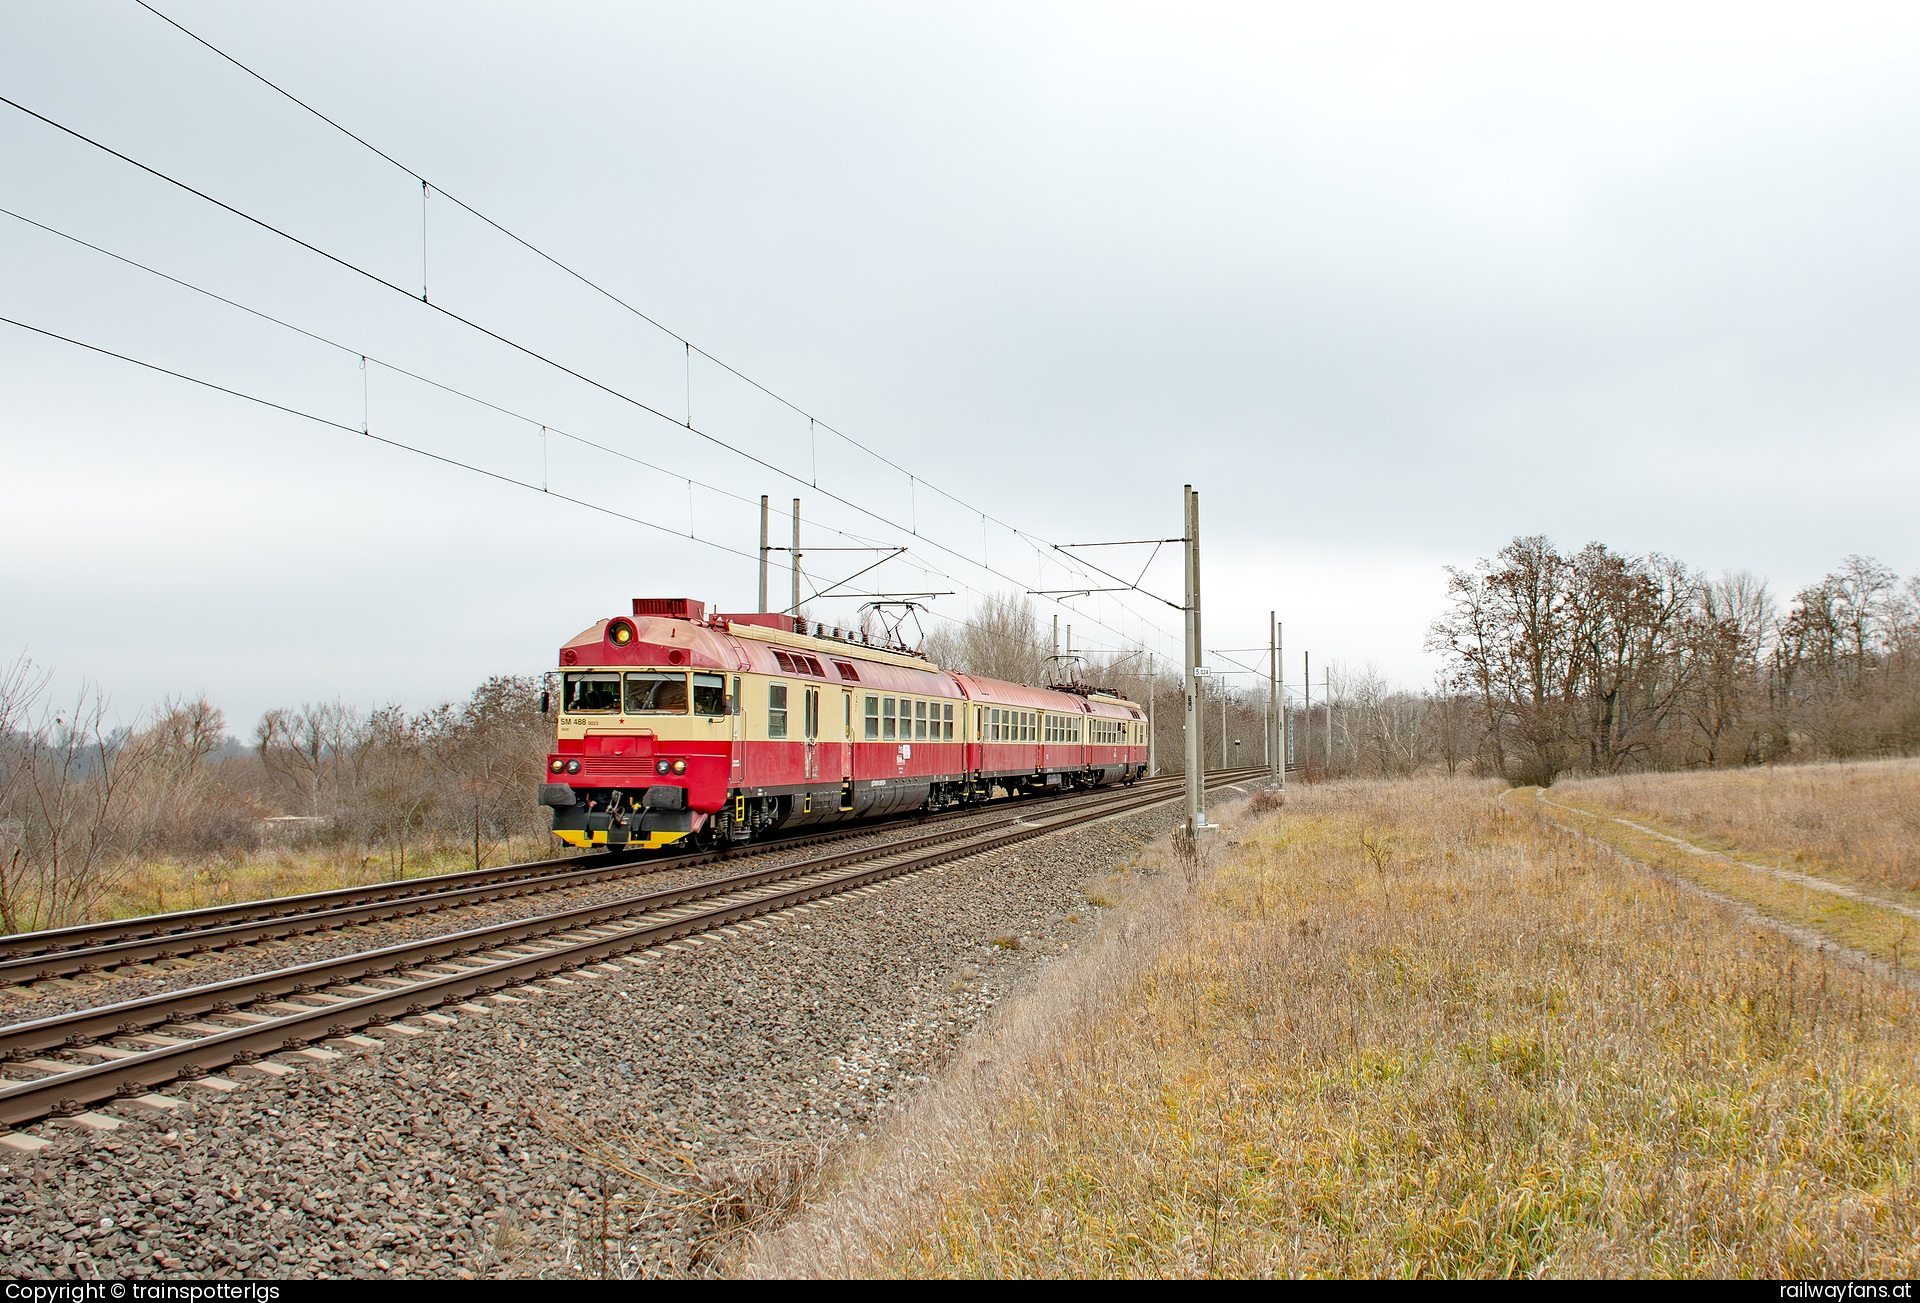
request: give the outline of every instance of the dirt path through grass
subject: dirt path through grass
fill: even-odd
[[[1842,882],[1803,873],[1706,846],[1657,827],[1611,812],[1555,799],[1539,788],[1504,792],[1503,800],[1521,794],[1544,815],[1649,869],[1666,874],[1717,899],[1756,911],[1766,920],[1778,923],[1802,940],[1824,941],[1904,982],[1918,981],[1903,967],[1920,947],[1920,909]]]
[[[1539,802],[1566,812],[1603,819],[1679,847],[1696,855],[1720,861],[1815,890],[1864,901],[1920,920],[1920,909],[1878,896],[1860,889],[1791,870],[1739,858],[1619,815],[1590,810],[1555,800],[1539,789],[1534,789]]]

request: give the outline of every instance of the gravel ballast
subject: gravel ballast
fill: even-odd
[[[160,961],[101,973],[0,988],[0,1023],[20,1023],[136,999],[160,993],[251,976],[308,963],[568,910],[615,902],[630,897],[888,843],[921,832],[944,832],[983,827],[1026,814],[1021,805],[1004,803],[962,818],[924,825],[891,824],[851,837],[808,846],[775,844],[724,860],[677,868],[668,861],[655,868],[637,866],[634,874],[582,886],[542,890],[498,900],[226,948],[196,957]],[[1049,807],[1030,806],[1036,816]],[[581,868],[593,861],[582,856]]]
[[[1018,982],[1031,980],[1091,922],[1088,883],[1133,860],[1141,845],[1172,827],[1180,806],[1174,801],[974,857],[670,947],[638,968],[621,962],[479,1002],[486,1012],[453,1011],[459,1023],[350,1052],[279,1077],[229,1075],[241,1089],[176,1083],[166,1094],[192,1101],[191,1116],[153,1119],[124,1105],[101,1105],[100,1114],[127,1120],[110,1132],[52,1121],[28,1129],[53,1144],[31,1155],[0,1150],[0,1260],[11,1275],[529,1276],[678,1274],[711,1262],[714,1207],[727,1211],[728,1177],[814,1168],[838,1146],[869,1134],[900,1097],[937,1068]],[[613,1156],[637,1175],[597,1168],[562,1137],[599,1123],[640,1144]],[[715,1195],[692,1214],[670,1189]]]

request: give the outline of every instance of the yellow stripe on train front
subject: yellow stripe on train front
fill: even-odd
[[[586,849],[608,845],[608,834],[604,831],[589,833],[582,830],[553,830],[553,834],[564,842],[577,848]],[[660,849],[684,838],[691,834],[675,831],[655,831],[642,838],[633,838],[626,844],[629,849]]]

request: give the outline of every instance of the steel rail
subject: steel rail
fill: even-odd
[[[89,972],[161,958],[170,958],[304,933],[333,930],[372,922],[587,886],[635,874],[629,866],[616,864],[590,866],[563,873],[545,874],[503,883],[490,883],[392,900],[352,905],[286,918],[205,927],[188,933],[105,944],[94,947],[0,961],[0,984],[38,981],[75,972]],[[727,858],[714,854],[681,857],[673,867],[689,868]],[[998,814],[1018,818],[998,805],[993,809],[968,811],[975,816]],[[776,844],[784,848],[807,844],[805,838]]]
[[[614,853],[610,856],[570,856],[506,866],[289,896],[0,937],[0,985],[39,981],[112,967],[335,928],[631,876],[639,876],[865,835],[907,822],[923,824],[991,813],[1023,798],[1006,798],[983,806],[925,816],[906,816],[794,835],[742,849],[729,848],[656,857]],[[1085,793],[1047,799],[1044,807]]]
[[[420,939],[194,987],[159,992],[110,1005],[0,1027],[0,1062],[17,1060],[36,1052],[58,1048],[69,1040],[136,1031],[172,1017],[227,1011],[236,999],[250,1003],[391,971],[416,958],[428,962],[628,914],[668,908],[782,880],[826,872],[854,863],[993,832],[1021,820],[1007,820],[984,829],[951,829],[746,872],[429,938]],[[1142,793],[1109,793],[1101,808],[1118,798]]]
[[[196,1038],[133,1052],[115,1048],[105,1062],[81,1066],[34,1060],[35,1069],[66,1069],[38,1079],[0,1083],[0,1123],[15,1125],[52,1114],[73,1114],[102,1099],[143,1095],[166,1081],[204,1077],[210,1070],[411,1016],[672,940],[1107,817],[1174,800],[1174,794],[1124,791],[1110,800],[984,835],[970,829],[930,835],[726,879],[394,947],[2,1028],[0,1038],[10,1060],[37,1051],[85,1051],[103,1036],[149,1036],[153,1027],[199,1032]],[[271,1015],[241,1013],[232,997],[277,1011]],[[706,909],[675,913],[672,906],[697,898],[713,902]],[[248,1022],[238,1028],[193,1021],[201,1016]],[[754,895],[751,888],[784,880],[781,890]],[[652,922],[609,923],[634,914],[657,916]],[[1239,777],[1220,774],[1208,786],[1232,785]],[[291,995],[323,1001],[316,1006],[293,1003]],[[364,986],[369,981],[405,983],[397,988]],[[351,996],[329,995],[326,986],[353,992]],[[869,861],[842,874],[832,868]]]

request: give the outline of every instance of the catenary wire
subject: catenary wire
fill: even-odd
[[[305,328],[274,315],[2,206],[0,214],[143,272],[368,363],[550,433],[675,479],[680,479],[703,490],[751,506],[756,504],[751,498],[642,459],[508,407]],[[866,541],[826,525],[827,532],[854,541]]]
[[[1,206],[0,213],[37,229],[336,350],[363,363],[370,362],[385,369],[567,439],[752,507],[753,499],[648,462],[620,450],[502,406],[491,401],[314,332],[281,318]],[[825,525],[829,533],[857,543],[875,545],[874,539]],[[843,596],[873,596],[872,592],[848,586],[861,571],[831,586],[847,588]],[[957,584],[977,596],[985,596],[977,588],[936,569],[944,581]],[[928,610],[935,618],[967,627],[972,621]],[[926,561],[908,548],[897,553]],[[551,492],[543,482],[542,492]]]
[[[684,346],[690,358],[693,352],[800,416],[808,417],[810,433],[820,427],[917,484],[923,484],[948,500],[1030,543],[1047,542],[985,511],[930,480],[924,479],[884,454],[834,426],[705,349],[598,282],[439,185],[291,91],[144,0],[135,0],[136,4],[239,71],[388,163],[421,185],[423,199],[423,287],[420,302],[428,302],[424,281],[425,197],[429,189],[558,270]],[[1118,600],[1117,605],[1170,640],[1173,635]],[[817,490],[817,455],[811,485]],[[691,411],[683,425],[692,429]],[[917,536],[918,530],[910,525],[908,532]]]
[[[742,559],[757,561],[759,556],[691,533],[684,533],[658,523],[473,464],[294,407],[10,317],[0,316],[0,322],[83,350],[161,374],[276,411],[472,473],[675,537],[685,539]],[[932,617],[965,628],[972,622],[929,610]],[[879,596],[870,590],[849,589],[851,596]]]
[[[603,297],[766,396],[832,434],[918,484],[924,485],[952,502],[1031,542],[1037,538],[931,482],[834,426],[710,352],[598,282],[470,204],[250,66],[144,0],[135,0],[136,4],[259,83],[342,134],[505,237]]]
[[[812,485],[810,481],[594,378],[482,324],[418,296],[374,272],[326,250],[79,131],[42,114],[2,94],[0,103],[260,228],[499,343],[632,406],[668,422],[796,484],[808,486],[829,499],[882,524],[912,536],[967,565],[975,566],[1009,583],[1020,584],[1024,581],[899,523],[836,492]],[[1125,639],[1125,632],[1084,611],[1074,613]],[[1031,542],[1039,542],[1023,532],[996,520],[1002,527]],[[1128,612],[1144,623],[1152,625],[1136,612]],[[1170,632],[1153,625],[1169,641]],[[1063,610],[1075,610],[1055,601]]]

